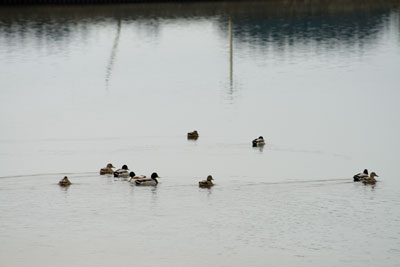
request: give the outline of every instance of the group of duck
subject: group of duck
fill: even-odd
[[[136,175],[135,172],[129,170],[128,165],[123,165],[121,168],[114,171],[113,168],[115,168],[112,163],[108,163],[106,167],[100,170],[100,175],[112,175],[116,178],[121,178],[128,179],[128,183],[129,182],[138,186],[156,186],[158,182],[157,178],[160,178],[156,172],[153,172],[149,179],[144,175]],[[363,173],[357,174],[353,176],[354,182],[361,182],[365,184],[375,184],[376,182],[375,177],[380,177],[373,171],[368,177],[368,171],[366,168]],[[214,185],[213,178],[210,174],[205,180],[199,181],[199,187],[205,188],[209,188]],[[252,147],[261,147],[265,145],[264,137],[260,136],[252,141]],[[66,175],[65,177],[57,183],[61,186],[68,186],[72,184]],[[187,138],[197,140],[200,134],[195,130],[195,131],[187,133]]]
[[[144,175],[136,175],[135,172],[129,170],[128,165],[124,165],[120,168],[115,171],[112,169],[115,168],[110,162],[106,167],[101,169],[100,171],[100,175],[105,175],[110,174],[114,176],[116,178],[120,178],[129,179],[128,181],[133,184],[140,186],[153,186],[158,184],[158,182],[157,178],[160,178],[156,172],[153,172],[150,177],[151,178],[148,178]]]
[[[374,172],[371,172],[369,176],[368,174],[368,170],[366,169],[364,169],[363,173],[359,173],[353,176],[354,182],[361,182],[365,184],[374,184],[378,181],[374,178],[376,177],[380,177]]]
[[[138,186],[154,186],[158,184],[158,182],[157,178],[160,178],[156,172],[152,173],[150,178],[148,178],[144,175],[136,175],[135,172],[129,170],[128,166],[123,164],[122,168],[118,169],[115,171],[113,170],[114,166],[110,163],[108,163],[106,167],[101,169],[100,171],[100,175],[107,175],[111,174],[116,178],[121,178],[128,179],[128,183],[129,182]],[[210,187],[214,185],[213,181],[212,183],[213,178],[210,174],[206,180],[200,181],[199,184],[200,187]]]
[[[160,178],[156,172],[152,173],[151,178],[148,178],[144,175],[137,175],[132,171],[130,171],[127,165],[123,165],[122,168],[118,169],[114,171],[113,168],[116,168],[109,162],[105,168],[100,169],[100,175],[112,175],[116,178],[128,179],[128,182],[137,186],[157,186],[158,182],[157,178]],[[215,184],[212,182],[214,179],[210,174],[207,179],[199,182],[199,187],[206,188],[210,188]],[[58,184],[61,186],[68,186],[72,184],[66,175],[62,180],[60,180]]]

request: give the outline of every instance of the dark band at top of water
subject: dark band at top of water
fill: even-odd
[[[23,7],[1,7],[0,12],[0,35],[9,40],[18,39],[32,35],[38,39],[50,40],[60,44],[68,40],[77,28],[84,32],[87,26],[100,22],[115,23],[120,28],[122,23],[134,21],[147,27],[152,27],[155,35],[166,20],[213,18],[218,24],[221,34],[225,35],[228,31],[228,18],[230,18],[235,42],[254,43],[264,44],[273,42],[282,47],[286,46],[278,44],[285,43],[290,46],[295,41],[307,42],[312,41],[328,46],[337,41],[343,42],[350,45],[361,40],[373,41],[375,37],[389,19],[391,14],[399,10],[399,2],[391,0],[383,1],[368,1],[355,0],[351,1],[311,1],[312,3],[301,1],[258,1],[182,3],[109,5],[87,6],[35,6],[27,8]]]

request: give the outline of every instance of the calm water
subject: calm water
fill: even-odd
[[[279,1],[224,3],[127,5],[111,6],[0,7],[0,266],[331,266],[400,266],[400,178],[397,170],[400,146],[400,4],[396,1],[314,1]],[[125,181],[98,175],[98,170],[109,162],[119,167],[125,163],[139,175],[157,171],[161,177],[158,188],[133,187]],[[352,175],[366,168],[381,175],[375,187],[352,182]],[[198,189],[197,182],[209,174],[214,176],[217,185],[211,189]],[[251,140],[262,134],[268,142],[264,149],[251,148]],[[60,188],[57,183],[66,173],[74,184],[68,188]],[[196,141],[187,141],[186,131],[199,130],[200,138]]]

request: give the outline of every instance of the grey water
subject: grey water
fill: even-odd
[[[400,180],[398,168],[400,144],[400,3],[396,1],[302,1],[262,1],[70,6],[0,6],[0,266],[346,266],[400,266]],[[161,176],[157,187],[135,187],[125,180],[97,174],[109,161],[118,167],[125,164],[137,174],[149,175],[155,171]],[[353,183],[352,176],[365,168],[380,175],[375,186]],[[198,188],[197,182],[212,174],[216,185],[210,189]],[[261,135],[267,140],[264,148],[252,148],[251,140]],[[74,184],[62,189],[56,183],[66,174]],[[198,129],[200,136],[198,140],[187,140],[186,133]]]

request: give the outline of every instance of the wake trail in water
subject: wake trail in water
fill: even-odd
[[[76,178],[81,177],[85,177],[88,175],[98,174],[96,173],[98,172],[86,172],[70,173],[72,172],[67,173],[63,172],[65,173],[47,173],[29,174],[18,175],[4,176],[0,176],[0,179],[15,178],[37,177],[44,176],[55,176],[60,177],[58,176],[63,176],[67,175],[72,176]],[[80,175],[82,176],[79,176]]]
[[[230,186],[252,186],[275,185],[294,185],[299,184],[297,185],[305,184],[303,185],[310,184],[327,185],[338,184],[353,183],[353,180],[350,178],[334,178],[328,179],[306,180],[288,180],[272,182],[248,182],[248,180],[252,180],[253,176],[229,181]],[[190,187],[197,186],[197,182],[190,184],[185,184],[181,183],[172,185],[162,185],[165,187],[173,186],[174,187]],[[215,186],[226,186],[226,180],[218,183],[216,181]],[[196,181],[202,180],[200,177]]]
[[[318,183],[322,183],[331,184],[336,183],[334,184],[341,183],[353,183],[353,181],[349,178],[335,178],[333,179],[328,179],[308,180],[300,180],[296,181],[292,180],[291,181],[273,182],[269,182],[249,183],[245,185],[248,186],[267,185],[276,185],[295,184],[301,184]]]

